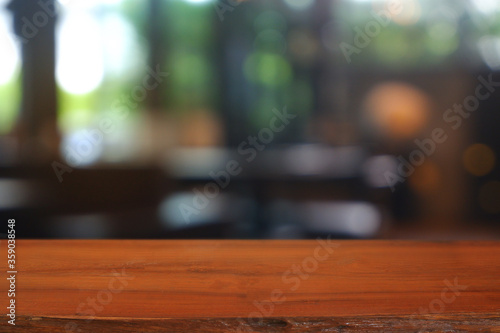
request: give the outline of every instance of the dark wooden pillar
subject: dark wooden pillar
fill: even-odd
[[[8,8],[12,11],[14,18],[14,30],[22,47],[22,94],[21,113],[17,128],[20,138],[20,150],[21,161],[28,164],[37,164],[44,163],[58,157],[59,137],[57,127],[57,104],[55,74],[55,25],[57,14],[54,0],[43,0],[39,1],[27,0],[12,0]]]
[[[148,7],[148,26],[147,30],[149,42],[149,65],[154,71],[159,66],[164,70],[166,56],[165,51],[165,37],[163,32],[165,28],[163,25],[163,19],[164,9],[162,0],[149,0]],[[157,113],[164,108],[162,98],[163,94],[161,89],[153,89],[148,92],[147,98],[145,103],[149,112]]]

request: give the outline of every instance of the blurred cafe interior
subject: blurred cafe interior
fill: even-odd
[[[119,238],[302,239],[328,235],[342,239],[500,239],[500,1],[494,0],[249,0],[0,0],[0,220],[15,218],[18,238]]]

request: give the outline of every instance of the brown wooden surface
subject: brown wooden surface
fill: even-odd
[[[330,241],[329,253],[316,241],[219,241],[197,240],[183,241],[79,240],[18,240],[16,246],[17,275],[16,288],[16,327],[8,326],[5,315],[0,324],[0,331],[63,332],[272,332],[353,332],[408,331],[419,332],[500,331],[500,242],[431,242],[387,241]],[[5,309],[8,303],[6,278],[1,280],[2,294],[0,305]],[[6,272],[6,240],[1,245],[3,259],[0,266]],[[88,298],[97,300],[93,313]],[[459,284],[460,288],[450,291],[449,284]],[[300,273],[292,271],[300,266]],[[273,298],[278,291],[281,296]]]

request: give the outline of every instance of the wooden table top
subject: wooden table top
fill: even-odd
[[[16,240],[16,330],[35,332],[342,332],[380,332],[385,331],[442,332],[481,331],[500,332],[500,242],[342,241],[324,239],[291,241],[229,240]],[[2,239],[2,270],[7,272],[7,242]],[[0,324],[0,332],[14,331],[5,315]],[[5,312],[10,300],[5,291],[0,298],[0,304]],[[3,291],[9,290],[9,281],[4,278],[1,283]]]

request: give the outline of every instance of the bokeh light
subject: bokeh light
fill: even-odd
[[[62,19],[58,30],[56,78],[58,83],[64,91],[77,95],[85,94],[94,90],[100,86],[104,77],[104,63],[100,40],[102,38],[97,19],[91,15],[84,12],[76,12],[74,13],[68,13]]]
[[[368,117],[380,134],[400,139],[408,139],[417,135],[427,124],[430,112],[430,101],[426,94],[415,87],[405,83],[398,82],[382,83],[375,87],[367,96],[365,105]]]
[[[407,1],[402,1],[400,7],[397,11],[390,12],[392,21],[399,25],[403,26],[407,26],[412,25],[418,22],[422,15],[422,9],[419,0],[405,0]],[[394,3],[390,1],[386,3]]]
[[[373,1],[372,6],[375,13],[382,13],[387,14],[392,21],[397,24],[403,26],[407,26],[412,25],[418,22],[422,15],[422,8],[419,0],[404,0],[400,1],[388,0],[383,1]]]
[[[491,69],[496,69],[500,68],[500,38],[496,36],[491,35],[487,35],[480,38],[477,44],[478,49],[484,63]]]
[[[14,37],[9,31],[11,30],[9,24],[11,20],[7,18],[7,14],[3,12],[0,12],[0,81],[0,85],[6,84],[11,81],[14,75],[18,68],[20,60],[18,48],[16,46],[15,42]]]
[[[466,170],[473,175],[478,176],[482,176],[487,174],[491,172],[495,165],[495,154],[491,148],[486,145],[482,144],[473,144],[467,148],[463,154],[463,163]]]
[[[7,133],[11,130],[15,122],[15,119],[18,113],[18,109],[20,93],[19,88],[19,78],[21,61],[20,56],[20,43],[16,42],[16,38],[12,31],[11,25],[12,19],[5,8],[7,0],[0,0],[0,134]]]
[[[427,24],[427,33],[430,38],[426,39],[427,48],[432,54],[446,56],[452,53],[458,48],[460,40],[458,34],[458,14],[450,8],[444,5],[437,8],[429,16]]]
[[[472,0],[472,4],[476,7],[478,11],[482,12],[484,14],[492,14],[496,12],[500,11],[500,3],[496,0]]]
[[[252,82],[261,84],[267,86],[279,86],[290,82],[292,75],[292,68],[286,59],[282,56],[268,53],[256,52],[250,54],[244,64],[244,73],[246,78]]]

